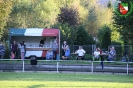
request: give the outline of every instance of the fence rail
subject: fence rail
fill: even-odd
[[[101,61],[82,61],[78,60],[80,61],[74,60],[51,60],[53,61],[49,60],[38,60],[38,63],[41,63],[46,62],[50,65],[45,65],[47,68],[48,70],[51,66],[52,69],[52,65],[48,63],[50,63],[50,62],[54,63],[53,66],[55,70],[56,68],[56,71],[58,74],[61,68],[65,70],[65,69],[69,69],[73,70],[75,68],[78,68],[76,69],[80,68],[81,70],[85,68],[86,69],[90,69],[88,68],[92,69],[89,71],[92,73],[96,72],[94,70],[97,68],[100,68],[98,64],[99,63],[101,63]],[[113,65],[117,63],[118,64],[124,64],[122,65],[109,66],[108,68],[107,67],[106,65],[104,69],[110,69],[109,68],[112,70],[113,69],[115,70],[120,69],[125,71],[126,69],[126,74],[129,75],[129,70],[130,70],[132,74],[133,72],[133,62],[128,62],[112,61],[103,61],[104,64],[110,64],[108,65],[112,64]],[[6,63],[6,62],[10,61],[10,65],[12,63],[15,65],[12,61],[19,61],[21,63],[22,67],[21,69],[23,69],[20,71],[25,72],[26,67],[27,63],[27,61],[31,61],[28,59],[23,60],[19,59],[12,59],[14,60],[10,59],[0,59],[0,63],[2,63],[2,61]],[[68,66],[64,66],[66,65],[63,63],[67,63]],[[100,71],[103,72],[103,70],[99,69],[99,73]],[[69,64],[72,63],[71,65]],[[78,65],[77,63],[78,61]],[[28,65],[30,65],[29,63]],[[129,66],[130,64],[130,68]],[[71,69],[72,67],[73,69]],[[74,63],[76,64],[73,64]]]

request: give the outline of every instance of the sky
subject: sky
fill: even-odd
[[[98,3],[103,6],[107,6],[107,3],[110,1],[108,0],[98,0]],[[115,0],[110,0],[112,3],[112,5],[117,1]]]

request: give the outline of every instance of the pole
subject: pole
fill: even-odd
[[[58,68],[58,66],[59,64],[57,60],[57,73],[59,73]]]
[[[91,72],[93,73],[93,62],[92,60]]]
[[[23,62],[23,67],[22,71],[24,72],[24,59]]]
[[[128,74],[128,61],[127,63],[127,76]]]
[[[60,41],[60,30],[58,28],[59,32],[59,42],[58,40],[59,44],[59,58],[58,58],[60,61],[60,54],[61,56],[60,51],[60,44],[61,46]]]

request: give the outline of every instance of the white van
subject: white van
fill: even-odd
[[[53,41],[57,40],[58,45],[60,46],[60,31],[59,29],[52,29],[52,28],[50,29],[46,28],[48,29],[38,28],[26,28],[28,29],[20,28],[10,28],[10,44],[14,41],[16,41],[17,44],[21,43],[23,41],[25,42],[26,48],[26,52],[25,57],[45,57],[46,55],[47,50],[49,50],[51,48],[52,44]],[[47,39],[44,41],[44,43],[43,47],[39,47],[40,42],[43,38]],[[60,47],[59,47],[58,52],[58,56],[60,52]]]

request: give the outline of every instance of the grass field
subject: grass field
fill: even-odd
[[[117,75],[93,74],[65,74],[61,73],[59,74],[53,73],[29,72],[22,73],[8,72],[1,72],[0,75],[0,88],[45,88],[43,87],[48,88],[133,88],[133,76],[121,75]]]

